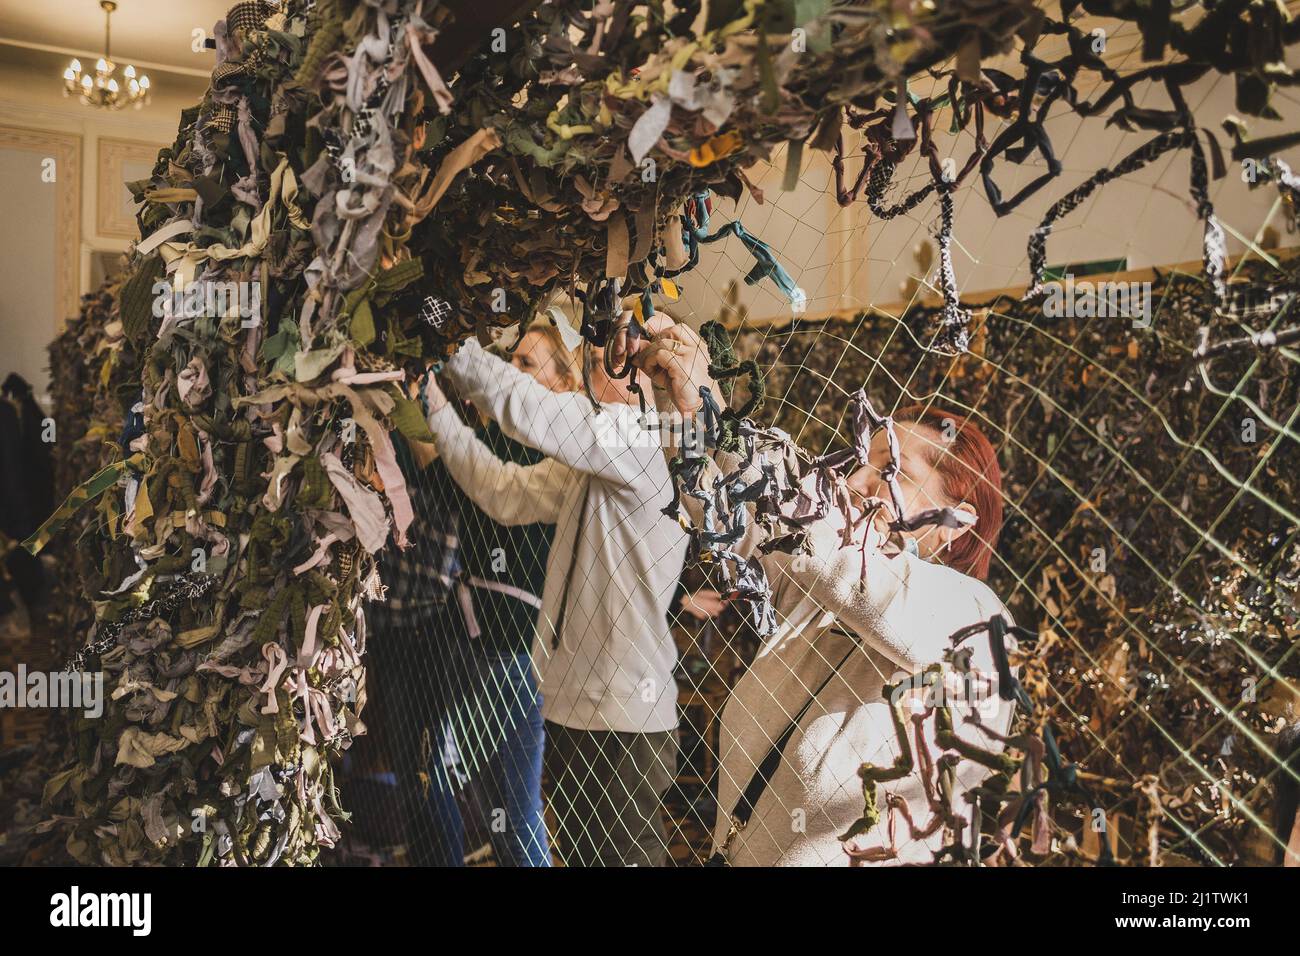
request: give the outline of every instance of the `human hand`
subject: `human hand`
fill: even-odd
[[[668,391],[674,407],[683,414],[692,414],[703,406],[700,388],[708,387],[721,408],[725,403],[715,380],[709,374],[709,354],[704,342],[694,330],[684,324],[674,323],[663,328],[637,349],[632,361],[650,377],[655,386]]]
[[[699,621],[704,622],[717,617],[727,608],[728,601],[718,591],[706,588],[698,591],[693,594],[688,593],[683,595],[680,601],[680,610]]]
[[[641,327],[645,335],[633,335],[628,333],[634,320],[633,311],[624,309],[620,315],[607,339],[605,350],[612,366],[620,368],[650,344],[650,340],[674,325],[674,320],[666,314],[657,312]]]

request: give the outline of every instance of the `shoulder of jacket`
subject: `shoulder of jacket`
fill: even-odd
[[[987,584],[963,572],[949,566],[910,555],[899,556],[908,561],[912,576],[922,580],[935,590],[935,594],[946,603],[968,602],[976,606],[978,612],[988,617],[1001,612],[1010,618],[1001,601]]]
[[[1005,618],[1009,625],[1015,623],[1011,614],[997,594],[984,582],[964,573],[945,566],[944,570],[950,574],[952,583],[944,587],[953,589],[954,594],[959,587],[962,593],[968,595],[970,601],[974,604],[978,620],[987,620],[1000,614]]]

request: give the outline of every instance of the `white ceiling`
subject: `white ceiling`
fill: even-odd
[[[118,7],[112,16],[112,39],[113,59],[120,64],[130,62],[153,73],[176,71],[206,77],[212,69],[214,53],[210,50],[192,51],[193,30],[201,29],[210,37],[214,23],[223,17],[235,0],[118,0]],[[0,0],[0,57],[20,49],[48,51],[61,54],[98,57],[102,52],[104,37],[104,14],[96,0]]]

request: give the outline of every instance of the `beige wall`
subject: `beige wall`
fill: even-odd
[[[829,154],[806,150],[799,189],[782,192],[785,158],[783,149],[750,177],[765,192],[762,206],[747,193],[738,204],[714,198],[715,227],[736,215],[749,231],[773,247],[779,260],[808,295],[807,315],[899,302],[903,285],[916,271],[913,251],[938,223],[937,202],[927,199],[910,214],[887,222],[877,220],[863,202],[842,210],[836,202]],[[976,171],[957,194],[953,255],[959,288],[970,293],[1023,285],[1027,278],[1026,239],[1050,205],[1098,169],[1112,164],[1154,136],[1148,132],[1125,132],[1098,118],[1084,120],[1059,109],[1048,122],[1048,132],[1066,171],[1009,216],[995,217]],[[1048,243],[1048,264],[1127,257],[1131,269],[1200,259],[1201,230],[1187,193],[1189,161],[1185,151],[1167,155],[1142,171],[1107,185],[1060,223]],[[1228,234],[1229,254],[1241,253],[1246,246],[1233,232],[1252,238],[1270,221],[1286,246],[1296,243],[1279,211],[1270,218],[1277,191],[1264,188],[1249,190],[1230,160],[1226,178],[1212,183],[1211,198]],[[716,316],[728,281],[746,274],[754,261],[734,237],[703,248],[699,269],[685,277],[681,312],[700,322]],[[1188,101],[1205,126],[1214,130],[1227,151],[1231,144],[1221,135],[1219,120],[1234,112],[1232,80],[1205,80],[1189,90]],[[752,321],[790,316],[790,308],[769,280],[756,287],[740,287]],[[1006,198],[1046,168],[1037,157],[1022,167],[1000,162],[994,176]],[[1283,91],[1276,102],[1285,122],[1252,121],[1253,135],[1271,135],[1300,127],[1300,110],[1293,95]],[[916,154],[901,166],[892,200],[923,185],[929,177],[923,160]],[[941,155],[954,155],[960,168],[973,147],[972,135],[950,136],[944,133],[939,140]],[[1168,108],[1163,92],[1147,92],[1140,105]],[[1300,149],[1281,154],[1295,168],[1300,166]],[[851,182],[861,161],[850,161],[845,178]],[[991,143],[999,128],[991,119],[985,134]],[[945,130],[951,114],[944,112],[940,124]]]
[[[64,65],[59,55],[0,46],[0,219],[6,231],[0,243],[5,260],[0,265],[0,339],[6,346],[0,377],[15,370],[33,384],[42,399],[48,386],[46,346],[69,313],[75,311],[78,295],[95,287],[103,268],[96,256],[120,254],[130,242],[122,232],[101,228],[100,195],[109,193],[119,210],[126,195],[122,182],[143,175],[140,158],[173,141],[181,109],[195,103],[205,87],[201,79],[189,76],[155,76],[155,98],[147,108],[110,113],[92,109],[62,95],[60,75]],[[55,184],[41,182],[40,158],[70,144],[77,156],[74,182],[61,175]],[[69,238],[71,266],[62,275],[55,251],[60,235]],[[120,173],[120,181],[110,176],[107,155],[115,144],[119,155],[112,169]],[[75,196],[75,206],[60,208],[59,197]],[[122,156],[124,142],[137,145]]]
[[[0,182],[6,184],[4,203],[4,228],[0,229],[0,313],[0,335],[4,345],[1,378],[15,371],[36,386],[38,393],[47,386],[42,353],[48,342],[53,303],[57,293],[55,268],[56,202],[55,184],[42,184],[41,155],[36,151],[5,146],[0,136]]]

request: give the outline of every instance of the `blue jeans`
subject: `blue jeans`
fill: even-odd
[[[385,630],[373,635],[369,649],[391,724],[387,740],[401,797],[410,862],[426,866],[461,866],[464,859],[464,828],[458,796],[473,779],[498,863],[503,866],[550,866],[550,852],[542,811],[541,782],[544,736],[540,696],[528,654],[501,654],[464,635],[458,615],[440,615],[452,626]]]

